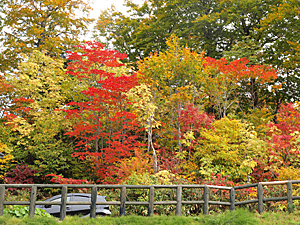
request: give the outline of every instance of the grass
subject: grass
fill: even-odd
[[[221,225],[225,224],[240,225],[254,225],[258,224],[269,225],[281,225],[279,224],[287,225],[300,224],[300,213],[297,212],[290,214],[284,212],[276,213],[265,213],[259,216],[257,213],[253,213],[243,209],[239,209],[232,212],[228,211],[223,213],[205,216],[200,214],[198,217],[162,216],[156,216],[148,217],[136,216],[114,217],[99,217],[95,219],[74,217],[68,216],[62,221],[60,221],[56,218],[52,217],[51,218],[36,216],[32,218],[27,217],[20,219],[7,215],[0,217],[0,224],[9,225],[21,225],[25,224],[34,225],[43,225],[45,224],[54,225],[58,224],[63,225],[126,225],[133,225],[137,224],[148,225],[186,225],[184,224],[193,225],[199,224],[212,225]]]
[[[300,212],[295,212],[291,214],[283,212],[279,213],[272,213],[266,212],[259,216],[264,225],[275,225],[279,224],[286,225],[293,225],[297,224],[300,225]]]

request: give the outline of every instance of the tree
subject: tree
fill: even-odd
[[[97,36],[106,37],[108,42],[121,51],[128,53],[132,63],[149,56],[153,51],[162,52],[169,47],[164,43],[172,34],[176,34],[180,39],[180,44],[186,44],[194,51],[198,52],[205,51],[206,55],[217,59],[225,57],[237,60],[246,56],[252,66],[259,65],[270,65],[278,70],[278,78],[268,85],[279,87],[272,94],[267,90],[263,93],[259,83],[250,81],[253,95],[254,107],[257,107],[257,91],[266,96],[266,104],[270,104],[276,113],[281,102],[297,101],[299,81],[298,69],[299,53],[298,33],[299,27],[299,1],[295,0],[230,0],[218,1],[214,0],[200,1],[181,1],[177,0],[167,1],[157,1],[151,0],[146,2],[141,6],[126,0],[129,9],[127,17],[113,8],[100,14],[95,31]],[[244,94],[251,89],[241,90]]]
[[[131,99],[133,103],[132,105],[135,110],[134,112],[137,116],[138,121],[139,121],[144,125],[147,135],[147,141],[148,143],[147,152],[151,152],[152,150],[152,157],[154,165],[153,164],[153,169],[154,173],[157,172],[158,168],[157,163],[158,165],[157,155],[153,142],[153,129],[158,128],[162,125],[161,124],[160,122],[155,120],[155,115],[158,108],[154,101],[154,97],[151,93],[150,85],[142,84],[131,89],[127,94],[127,96]]]
[[[275,169],[279,168],[283,166],[287,167],[290,166],[299,167],[299,155],[300,151],[299,147],[300,135],[299,129],[300,123],[300,114],[299,105],[290,103],[281,106],[276,119],[276,123],[268,123],[269,128],[268,132],[270,149],[269,147],[270,155],[271,155],[270,160],[273,165],[271,166]]]
[[[160,1],[151,0],[147,1],[141,6],[138,5],[129,0],[125,2],[129,8],[128,12],[129,16],[124,15],[113,8],[100,14],[95,30],[96,36],[98,35],[106,37],[108,41],[112,41],[113,45],[121,51],[130,55],[130,60],[135,62],[142,58],[146,57],[155,51],[163,51],[167,49],[166,41],[173,33],[180,38],[180,45],[187,45],[194,51],[200,52],[204,50],[208,56],[215,58],[221,58],[224,53],[221,52],[230,50],[232,46],[245,37],[249,37],[255,41],[261,47],[268,43],[269,39],[263,39],[261,35],[254,29],[259,28],[262,20],[268,14],[270,6],[276,6],[279,1],[267,0],[262,1],[258,0],[227,0],[223,1],[213,0],[204,0],[200,1],[192,0],[176,0],[168,1],[164,0]]]
[[[18,62],[20,62],[22,58],[21,53],[28,55],[34,50],[45,50],[47,54],[53,57],[61,57],[65,55],[66,50],[71,49],[73,45],[79,43],[80,36],[86,32],[87,26],[92,20],[87,18],[88,10],[90,10],[89,4],[81,0],[49,0],[16,0],[12,1],[4,0],[5,7],[1,8],[0,13],[4,15],[3,26],[1,33],[0,43],[1,41],[4,47],[1,51],[0,60],[1,58],[1,65],[0,72],[11,71],[17,68]],[[82,16],[77,17],[77,11],[82,11]]]
[[[125,3],[129,8],[128,12],[129,16],[126,16],[119,12],[113,7],[111,9],[101,12],[96,25],[94,33],[96,38],[99,36],[105,37],[108,43],[112,42],[113,46],[120,51],[128,54],[130,62],[135,62],[149,56],[151,53],[163,51],[167,50],[168,46],[166,44],[167,39],[171,37],[172,34],[180,37],[180,45],[187,45],[195,51],[203,49],[209,51],[208,49],[202,46],[207,46],[208,42],[204,41],[198,39],[194,31],[195,27],[194,21],[200,16],[204,16],[210,13],[210,9],[218,5],[218,1],[205,0],[203,1],[190,0],[154,1],[156,0],[145,1],[141,7],[129,0]],[[214,29],[210,29],[204,26],[212,32],[210,38],[214,37],[216,33],[222,32],[222,28]]]
[[[138,75],[140,82],[149,85],[152,97],[151,102],[157,108],[154,120],[162,122],[166,126],[161,126],[158,133],[154,136],[161,136],[157,139],[157,143],[161,141],[161,147],[165,147],[170,149],[174,152],[178,150],[180,153],[182,150],[180,141],[181,137],[181,125],[179,121],[179,117],[181,110],[185,107],[187,103],[199,103],[202,99],[202,94],[200,80],[203,68],[203,54],[197,54],[186,47],[180,46],[179,39],[174,34],[166,42],[168,49],[163,52],[152,54],[148,57],[138,63]],[[150,113],[149,109],[146,113]]]
[[[238,73],[242,71],[235,67],[232,61],[228,66],[225,59],[215,60],[211,58],[206,58],[206,62],[204,71],[207,73],[202,77],[202,81],[204,92],[209,99],[206,103],[214,107],[217,113],[218,118],[225,117],[231,107],[236,104],[238,100],[236,95],[236,91],[238,87],[238,84],[235,75],[235,71]]]
[[[209,115],[202,111],[198,107],[193,104],[187,104],[181,112],[180,111],[179,119],[181,126],[181,139],[180,141],[182,145],[183,151],[177,154],[175,158],[180,159],[180,163],[179,167],[182,169],[182,173],[187,177],[191,179],[195,179],[195,169],[197,169],[197,165],[192,159],[195,152],[196,151],[195,146],[197,146],[198,140],[202,138],[202,132],[206,129],[212,129],[212,124],[216,118],[212,115]]]
[[[9,96],[11,96],[13,88],[1,75],[0,78],[0,118],[3,118],[5,112],[9,110],[10,105],[10,101]]]
[[[277,88],[277,86],[272,84],[277,77],[276,71],[269,66],[259,65],[248,65],[249,61],[245,58],[238,59],[230,62],[223,58],[218,60],[209,57],[205,58],[206,63],[204,68],[205,74],[202,78],[203,89],[205,94],[209,97],[208,104],[212,104],[216,109],[219,118],[226,116],[229,108],[235,105],[239,106],[239,110],[247,112],[250,109],[254,110],[269,101],[270,95],[272,96],[272,91]],[[271,91],[266,91],[270,89]]]
[[[300,2],[296,0],[290,0],[284,1],[275,1],[278,3],[269,8],[269,12],[261,24],[256,30],[256,32],[261,33],[265,40],[268,38],[268,45],[265,46],[264,53],[264,60],[266,63],[274,65],[278,70],[280,75],[276,81],[282,85],[282,88],[276,91],[277,110],[279,109],[280,103],[284,103],[296,101],[299,101],[300,80],[299,73],[299,51],[300,47],[299,42],[299,37],[300,23],[299,19],[300,13]]]
[[[76,161],[70,157],[73,147],[72,140],[68,139],[64,134],[65,130],[71,125],[65,119],[62,111],[58,110],[63,108],[67,99],[64,88],[66,83],[71,81],[69,77],[64,73],[63,62],[57,59],[55,60],[38,51],[34,51],[24,62],[20,64],[16,75],[12,75],[9,80],[13,88],[16,99],[11,102],[9,110],[6,114],[5,118],[6,132],[5,137],[1,135],[1,139],[12,149],[11,153],[14,157],[15,161],[29,165],[34,169],[38,171],[37,175],[43,175],[49,173],[54,173],[68,175],[72,173],[72,167],[76,167]]]
[[[1,153],[0,162],[1,165],[0,170],[0,179],[3,180],[6,175],[6,174],[9,170],[10,165],[13,161],[13,155],[12,157],[11,152],[12,150],[7,147],[7,145],[0,142],[0,155]]]
[[[4,17],[3,13],[0,13],[0,30],[4,29],[3,28],[3,25]],[[5,1],[1,1],[0,5],[0,9],[4,8],[6,6],[6,2]]]
[[[72,122],[73,126],[66,134],[67,135],[76,138],[77,151],[72,156],[93,161],[91,166],[96,172],[96,181],[114,182],[118,182],[118,163],[134,154],[134,150],[143,146],[137,141],[138,136],[134,134],[139,127],[139,125],[136,120],[136,115],[129,111],[128,107],[131,103],[126,94],[129,90],[137,85],[136,75],[111,73],[109,68],[119,67],[124,66],[118,61],[126,57],[126,54],[122,54],[117,51],[102,49],[105,47],[98,42],[87,42],[86,45],[77,45],[78,52],[69,52],[68,58],[70,61],[68,68],[68,74],[73,76],[79,80],[79,84],[87,88],[81,92],[84,97],[76,102],[69,102],[65,111],[67,114],[67,119]]]
[[[251,129],[248,124],[242,122],[237,120],[231,120],[226,117],[215,121],[211,125],[212,129],[203,129],[201,136],[197,141],[197,145],[195,147],[195,152],[193,156],[193,160],[198,166],[199,173],[203,176],[210,176],[211,172],[217,173],[230,176],[232,180],[237,179],[249,180],[249,176],[256,165],[255,159],[267,154],[260,149],[252,148],[250,144],[256,139],[256,132]]]

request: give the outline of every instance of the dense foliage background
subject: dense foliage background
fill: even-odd
[[[0,72],[0,122],[1,182],[12,183],[128,183],[132,184],[155,183],[213,183],[219,185],[237,185],[242,183],[272,180],[299,179],[300,148],[299,59],[300,2],[296,0],[201,0],[147,0],[140,6],[126,0],[129,11],[126,16],[112,8],[101,12],[93,31],[95,40],[81,41],[92,20],[87,17],[90,7],[85,1],[55,0],[29,0],[5,1],[0,2],[1,33]],[[107,40],[108,49],[98,40]],[[84,12],[77,16],[77,10]]]

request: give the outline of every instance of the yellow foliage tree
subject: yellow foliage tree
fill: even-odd
[[[257,138],[257,134],[249,125],[238,120],[231,120],[226,117],[223,118],[212,123],[212,129],[204,129],[195,148],[196,150],[193,157],[193,162],[198,165],[198,169],[200,174],[205,177],[209,176],[212,172],[216,173],[220,173],[223,175],[230,175],[231,179],[238,179],[249,180],[249,176],[256,165],[255,159],[258,157],[263,157],[266,153],[266,146],[261,143],[262,141]]]
[[[10,163],[13,162],[13,155],[10,154],[12,150],[11,149],[7,147],[7,145],[0,142],[0,175],[0,179],[4,179],[3,178],[6,174],[6,173],[10,167]]]
[[[57,59],[55,60],[38,51],[34,51],[29,58],[19,65],[19,72],[15,75],[10,77],[10,81],[14,89],[17,99],[26,101],[26,105],[20,106],[17,101],[13,102],[10,113],[7,117],[6,125],[10,131],[10,135],[7,140],[12,148],[12,154],[17,162],[30,165],[42,175],[49,173],[66,174],[71,171],[70,169],[75,160],[70,157],[73,152],[73,145],[64,134],[70,125],[65,119],[62,109],[68,100],[68,96],[70,92],[69,86],[72,82],[71,78],[66,74],[63,68],[63,62]]]
[[[181,111],[186,104],[200,102],[202,99],[201,85],[200,80],[203,71],[203,59],[204,53],[199,54],[186,47],[179,45],[179,38],[172,34],[171,37],[167,39],[166,44],[168,48],[166,51],[152,54],[148,57],[138,63],[138,76],[141,82],[148,85],[151,92],[151,103],[155,108],[156,106],[154,120],[156,121],[160,121],[166,124],[164,128],[164,145],[170,149],[176,149],[180,152],[182,151],[180,139],[181,139],[180,124],[178,119]]]
[[[147,135],[148,143],[147,152],[148,152],[152,151],[153,157],[152,156],[153,162],[153,171],[157,173],[157,156],[156,151],[153,145],[153,130],[154,128],[158,128],[161,124],[159,121],[155,120],[155,112],[156,112],[158,108],[154,101],[154,98],[151,92],[150,86],[146,84],[142,84],[140,85],[135,87],[130,90],[127,94],[127,96],[133,101],[132,106],[134,109],[134,113],[136,113],[138,120],[142,123],[145,128]]]
[[[89,1],[79,0],[24,0],[12,1],[4,0],[5,6],[0,8],[0,14],[4,15],[3,22],[3,28],[0,37],[0,42],[2,42],[4,47],[0,55],[1,64],[0,71],[3,72],[9,70],[17,69],[18,63],[22,58],[19,53],[22,53],[28,55],[34,50],[43,50],[47,51],[47,54],[53,57],[62,57],[65,53],[66,50],[70,50],[72,46],[79,43],[81,34],[82,36],[87,30],[87,25],[93,21],[87,17],[90,9]]]

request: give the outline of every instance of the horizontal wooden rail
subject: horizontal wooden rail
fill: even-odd
[[[62,221],[66,215],[66,205],[91,205],[91,209],[90,214],[93,219],[96,215],[95,213],[96,205],[120,205],[120,216],[125,215],[125,209],[126,205],[148,205],[148,216],[152,215],[154,212],[154,205],[176,205],[176,215],[181,215],[181,206],[184,205],[203,204],[203,214],[208,214],[209,210],[209,205],[220,205],[229,206],[230,210],[234,210],[235,206],[256,203],[258,203],[258,212],[263,213],[263,203],[269,201],[288,201],[288,208],[291,213],[292,210],[293,200],[299,200],[300,196],[292,196],[292,184],[300,184],[300,180],[295,180],[291,181],[285,181],[263,182],[233,187],[228,187],[212,185],[99,185],[85,184],[81,185],[67,184],[0,184],[0,216],[3,216],[4,205],[29,205],[29,215],[30,217],[34,216],[34,210],[36,205],[61,205],[60,218]],[[36,201],[37,188],[61,188],[61,202],[54,202]],[[31,188],[30,201],[5,201],[5,192],[7,188]],[[67,201],[67,196],[68,188],[91,188],[91,201]],[[263,186],[268,186],[270,185],[287,185],[287,197],[263,198]],[[120,189],[120,201],[97,202],[97,190],[101,189]],[[126,201],[127,189],[144,189],[149,190],[149,194],[148,201]],[[176,200],[168,201],[154,201],[155,189],[176,189]],[[246,189],[249,188],[257,188],[257,199],[236,202],[235,200],[236,190]],[[216,189],[229,191],[230,197],[227,201],[211,201],[209,198],[209,189]],[[194,200],[188,201],[182,200],[182,192],[187,189],[198,189],[203,191],[203,200]]]
[[[183,201],[180,203],[185,204],[204,204],[204,201]]]
[[[254,203],[257,203],[259,201],[256,199],[252,200],[249,200],[237,202],[235,202],[235,205],[242,205]]]
[[[249,184],[245,185],[237,186],[234,187],[235,190],[242,189],[250,188],[253,187],[257,187],[257,183],[253,183],[255,184]]]
[[[259,182],[259,184],[264,185],[279,185],[286,184],[290,181],[285,180],[287,181],[280,181],[266,182]]]

